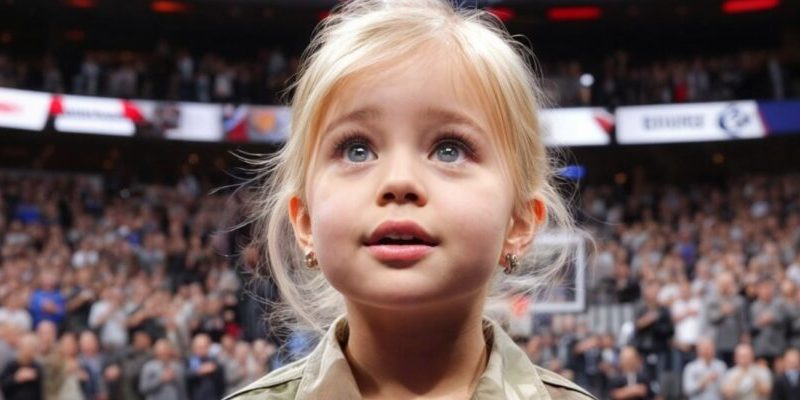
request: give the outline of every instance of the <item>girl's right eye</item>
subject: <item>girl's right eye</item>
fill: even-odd
[[[337,151],[336,152],[338,157],[342,157],[347,161],[353,163],[361,163],[373,160],[376,156],[369,146],[369,142],[363,137],[356,136],[354,137],[346,137],[342,139],[336,147]]]

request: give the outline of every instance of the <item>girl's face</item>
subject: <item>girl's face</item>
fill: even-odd
[[[320,134],[308,171],[305,188],[307,204],[297,196],[290,202],[290,214],[298,240],[305,251],[313,249],[323,273],[333,286],[351,302],[381,308],[413,308],[425,305],[450,304],[454,301],[483,301],[490,280],[506,252],[520,253],[533,234],[532,222],[513,216],[514,191],[495,132],[491,130],[490,117],[461,71],[442,53],[426,53],[371,74],[363,74],[340,87],[323,115]]]

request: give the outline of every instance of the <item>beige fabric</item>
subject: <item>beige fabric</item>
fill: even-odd
[[[340,345],[347,340],[348,327],[345,319],[339,318],[312,353],[307,357],[275,371],[229,396],[225,400],[253,400],[258,399],[281,400],[347,400],[360,398],[359,390]],[[484,320],[484,335],[492,348],[487,367],[480,379],[472,399],[477,400],[529,400],[596,399],[587,392],[563,377],[533,365],[526,355],[495,322]]]

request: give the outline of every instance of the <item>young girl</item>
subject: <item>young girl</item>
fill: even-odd
[[[562,377],[534,365],[497,324],[482,316],[490,299],[527,292],[549,282],[569,255],[526,254],[536,233],[546,228],[572,229],[571,218],[550,182],[552,171],[541,139],[537,108],[538,90],[523,49],[486,12],[457,10],[442,0],[355,0],[344,5],[324,21],[308,51],[294,91],[290,139],[278,155],[262,163],[266,184],[255,207],[259,224],[254,245],[267,253],[271,276],[279,287],[287,313],[296,327],[328,332],[308,357],[277,370],[227,398],[232,399],[543,399],[584,399],[592,396]]]

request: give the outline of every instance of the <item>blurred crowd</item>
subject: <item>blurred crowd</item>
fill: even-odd
[[[236,220],[237,195],[208,193],[208,187],[189,174],[173,185],[140,185],[111,191],[101,177],[69,174],[32,174],[0,170],[0,382],[4,399],[216,399],[308,350],[302,334],[287,343],[278,343],[263,320],[263,308],[252,296],[271,297],[271,288],[250,286],[236,250],[243,240],[237,230],[219,230]],[[533,362],[566,375],[604,399],[797,399],[800,389],[800,175],[738,177],[722,184],[655,185],[635,174],[623,185],[594,186],[581,189],[579,218],[596,240],[596,252],[588,275],[590,307],[632,307],[633,316],[616,331],[598,330],[581,314],[548,316],[546,323],[537,319],[533,335],[515,338]]]
[[[281,91],[299,66],[299,58],[278,48],[259,50],[253,58],[237,60],[210,53],[197,54],[162,43],[152,52],[112,51],[86,51],[79,62],[69,63],[51,56],[17,57],[0,53],[0,86],[51,92],[101,96],[206,102],[225,102],[266,104],[281,103]],[[545,62],[542,69],[544,91],[553,104],[560,106],[604,106],[613,107],[624,105],[718,101],[738,99],[782,99],[800,97],[800,66],[790,61],[798,57],[775,50],[751,50],[733,54],[705,55],[683,59],[655,60],[632,60],[628,52],[618,50],[597,65],[590,65],[577,61]]]
[[[555,316],[547,327],[541,325],[535,335],[520,342],[535,362],[566,373],[593,392],[612,399],[800,399],[800,271],[800,179],[799,175],[735,177],[723,186],[697,183],[680,186],[651,184],[635,175],[624,191],[620,185],[584,188],[581,197],[581,218],[596,240],[597,250],[589,274],[589,307],[631,307],[633,316],[616,331],[597,330],[582,316]]]
[[[162,41],[153,52],[115,51],[88,51],[84,53],[80,62],[72,63],[49,55],[34,57],[14,57],[0,53],[0,86],[59,93],[112,97],[203,102],[223,102],[273,104],[281,102],[281,92],[290,76],[297,70],[299,63],[298,56],[288,55],[280,48],[258,50],[252,59],[239,60],[210,53],[195,55],[184,49],[177,49]]]
[[[246,285],[230,254],[232,235],[219,232],[230,197],[206,194],[197,180],[188,175],[175,186],[144,186],[109,195],[101,178],[91,176],[19,174],[0,170],[0,382],[4,399],[64,399],[220,399],[222,395],[267,373],[276,348],[267,338],[260,309],[242,293]]]
[[[560,106],[602,106],[615,107],[625,105],[698,102],[724,101],[740,99],[779,100],[800,97],[800,65],[798,55],[776,50],[746,50],[736,53],[713,55],[705,54],[693,57],[643,61],[634,60],[626,51],[617,51],[605,58],[600,65],[586,65],[577,61],[543,64],[544,91],[554,103]]]

